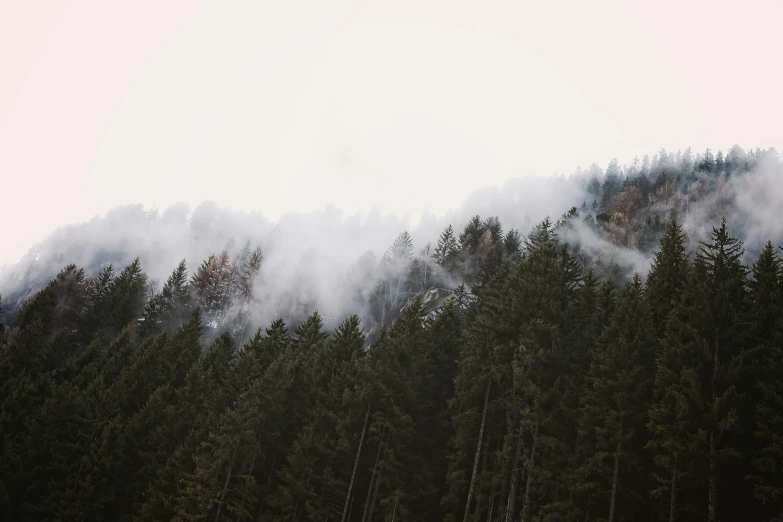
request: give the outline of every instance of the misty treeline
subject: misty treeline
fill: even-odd
[[[160,287],[150,283],[138,258],[117,272],[109,265],[93,276],[71,264],[6,317],[0,332],[0,511],[6,520],[235,521],[308,520],[373,521],[436,520],[444,522],[650,520],[782,520],[783,497],[783,262],[771,241],[750,258],[735,228],[749,231],[745,224],[717,218],[702,241],[689,237],[683,224],[694,212],[694,185],[713,184],[698,199],[729,202],[702,208],[733,208],[720,188],[754,172],[760,158],[757,152],[738,165],[699,160],[687,175],[681,164],[632,175],[623,168],[615,192],[610,171],[602,174],[595,197],[553,221],[547,218],[525,234],[503,229],[500,219],[473,217],[459,232],[447,226],[433,247],[416,250],[408,233],[400,234],[379,261],[368,256],[353,275],[368,284],[357,300],[363,309],[332,328],[312,306],[305,286],[297,290],[299,318],[277,318],[257,329],[251,320],[261,286],[271,284],[261,248],[215,253],[191,273],[183,260]],[[599,240],[653,252],[644,275],[623,276],[624,267],[589,252],[586,230]],[[642,194],[641,208],[631,218],[620,204],[635,187]]]
[[[561,231],[561,240],[570,244],[584,265],[621,283],[637,272],[645,275],[668,216],[676,212],[688,236],[690,249],[709,236],[710,226],[725,215],[744,239],[750,260],[758,254],[767,239],[783,238],[783,224],[777,213],[783,202],[782,166],[774,150],[745,151],[735,146],[726,153],[706,151],[695,155],[688,149],[674,153],[662,151],[624,166],[613,160],[603,171],[596,164],[565,177],[526,177],[510,180],[501,186],[478,190],[440,218],[425,212],[416,227],[397,216],[371,212],[366,215],[349,215],[331,207],[308,214],[289,214],[272,223],[259,212],[232,211],[207,202],[192,209],[181,203],[159,212],[140,205],[121,207],[83,223],[65,225],[32,248],[16,265],[0,267],[0,293],[5,297],[7,312],[14,313],[25,299],[46,284],[69,262],[85,269],[86,275],[93,276],[109,264],[122,268],[138,256],[157,291],[182,257],[193,264],[225,249],[234,257],[246,242],[264,247],[264,258],[250,311],[252,324],[265,325],[280,316],[297,323],[317,308],[322,313],[327,327],[334,328],[344,316],[359,312],[367,328],[369,293],[373,291],[381,270],[368,270],[379,262],[388,246],[402,230],[408,230],[419,257],[429,242],[433,251],[439,234],[450,222],[458,233],[475,215],[496,216],[505,225],[526,232],[545,216],[557,216],[574,205],[581,219],[569,212],[570,228]],[[458,279],[444,286],[452,290],[462,281]]]

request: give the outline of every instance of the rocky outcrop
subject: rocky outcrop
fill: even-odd
[[[444,288],[431,288],[427,290],[413,295],[400,310],[401,312],[411,305],[413,301],[416,297],[420,297],[422,306],[425,312],[425,317],[428,319],[434,319],[438,311],[446,302],[453,295],[454,291]]]

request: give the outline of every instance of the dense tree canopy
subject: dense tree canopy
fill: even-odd
[[[233,521],[567,521],[783,520],[783,261],[771,242],[750,262],[729,220],[719,220],[693,253],[666,188],[689,176],[721,176],[731,169],[750,169],[755,157],[734,149],[727,155],[661,154],[623,169],[614,161],[601,182],[596,172],[590,182],[597,212],[612,212],[606,221],[597,220],[587,202],[553,221],[547,218],[524,235],[513,229],[505,232],[498,218],[474,216],[460,233],[446,227],[433,250],[416,251],[409,233],[401,233],[381,260],[367,259],[373,287],[357,311],[330,330],[316,309],[294,320],[282,317],[254,330],[252,300],[263,261],[261,249],[217,252],[190,274],[183,259],[158,291],[149,282],[138,259],[118,271],[108,265],[93,276],[70,264],[12,313],[0,316],[0,508],[4,520]],[[647,277],[618,275],[563,240],[574,227],[586,224],[627,245],[653,229],[653,254]],[[648,221],[646,200],[659,197],[661,214]]]

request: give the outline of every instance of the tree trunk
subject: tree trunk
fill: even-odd
[[[710,436],[709,474],[709,497],[708,518],[708,522],[716,522],[717,518],[717,490],[716,463],[714,439],[713,433],[711,431]]]
[[[216,513],[215,522],[219,522],[222,508],[223,504],[227,491],[230,481],[233,469],[233,465],[234,457],[238,448],[235,448],[230,461],[226,479],[221,493],[220,500]]]
[[[616,450],[614,458],[614,466],[612,486],[610,501],[610,508],[608,522],[614,522],[618,480],[621,445],[621,439],[618,438]],[[620,433],[618,433],[618,437],[621,435],[622,429],[620,429]]]
[[[394,522],[395,517],[396,513],[396,508],[398,500],[395,496],[395,501],[392,515],[391,522]]]
[[[712,385],[712,425],[710,429],[709,464],[709,491],[708,522],[716,522],[717,518],[717,476],[715,449],[715,431],[717,423],[717,410],[716,412],[717,396],[716,383],[718,375],[718,367],[719,363],[718,359],[719,349],[719,330],[715,327],[715,346],[713,368],[713,372],[711,381]]]
[[[484,437],[485,441],[481,466],[481,475],[479,481],[479,488],[483,488],[486,475],[487,462],[489,453],[490,435],[492,425],[490,424],[486,426]],[[476,494],[476,506],[474,514],[474,522],[480,522],[481,504],[482,498],[480,494]]]
[[[671,486],[670,497],[670,509],[669,522],[675,522],[676,508],[676,467],[673,467],[672,472]]]
[[[521,518],[521,522],[528,522],[529,516],[531,514],[530,505],[530,500],[532,489],[532,475],[530,472],[530,468],[535,465],[535,457],[537,438],[538,424],[533,435],[533,441],[529,461],[529,466],[527,475],[527,479],[524,498],[524,503]]]
[[[521,458],[523,443],[523,426],[521,421],[518,430],[517,440],[514,460],[512,464],[512,471],[510,483],[510,490],[508,498],[507,508],[505,518],[505,522],[512,522],[514,517],[516,496],[518,479],[518,464]]]
[[[492,518],[493,510],[494,506],[495,490],[494,484],[493,486],[490,497],[489,507],[488,511],[487,522],[491,522]]]
[[[347,521],[350,521],[353,507],[354,507],[356,497],[355,493],[351,495],[350,500],[350,504],[349,511],[347,517]]]
[[[236,350],[240,350],[242,346],[242,342],[248,323],[249,322],[244,320],[244,306],[239,316],[242,320],[242,324],[239,335],[237,339],[237,345]]]
[[[379,485],[381,476],[381,472],[379,470],[376,480],[373,493],[372,499],[370,505],[367,522],[371,522],[377,498],[379,489]]]
[[[350,480],[345,503],[341,519],[341,522],[345,522],[351,496],[361,453],[362,448],[370,411],[370,407],[368,406],[364,421],[354,465],[351,478]]]
[[[253,456],[248,474],[250,476],[252,476],[253,471],[258,452],[258,447],[256,447]],[[246,498],[245,491],[242,496],[242,501],[244,505],[245,498]],[[240,513],[237,518],[237,522],[240,522],[241,518],[241,513]]]
[[[480,455],[483,435],[486,419],[490,389],[491,384],[488,382],[485,394],[482,417],[476,451],[475,455],[473,468],[467,499],[463,522],[467,522],[470,510],[470,507],[474,490],[476,477],[478,469]]]
[[[272,461],[271,468],[269,475],[266,482],[266,487],[272,486],[273,477],[275,473],[275,466],[278,454],[278,452],[276,451],[274,452]],[[261,519],[264,512],[265,502],[267,496],[266,494],[262,496],[257,515],[256,522],[261,522]]]
[[[362,522],[366,522],[372,498],[373,487],[376,480],[376,475],[378,470],[378,466],[380,455],[382,451],[383,443],[383,435],[382,433],[379,441],[379,445],[373,470],[370,482],[368,486],[368,491],[364,509],[362,518]]]

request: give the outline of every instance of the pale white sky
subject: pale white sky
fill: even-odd
[[[4,1],[0,3],[0,263],[13,262],[56,227],[90,218],[120,204],[141,203],[162,209],[180,200],[194,205],[207,199],[228,207],[260,210],[273,219],[289,211],[310,211],[331,203],[350,212],[365,212],[374,207],[416,218],[426,209],[439,214],[457,206],[474,190],[518,176],[566,173],[595,161],[604,167],[612,156],[627,164],[636,156],[666,148],[783,147],[783,76],[781,68],[783,2],[593,1],[551,2],[430,0],[358,1],[347,0],[229,1]]]

